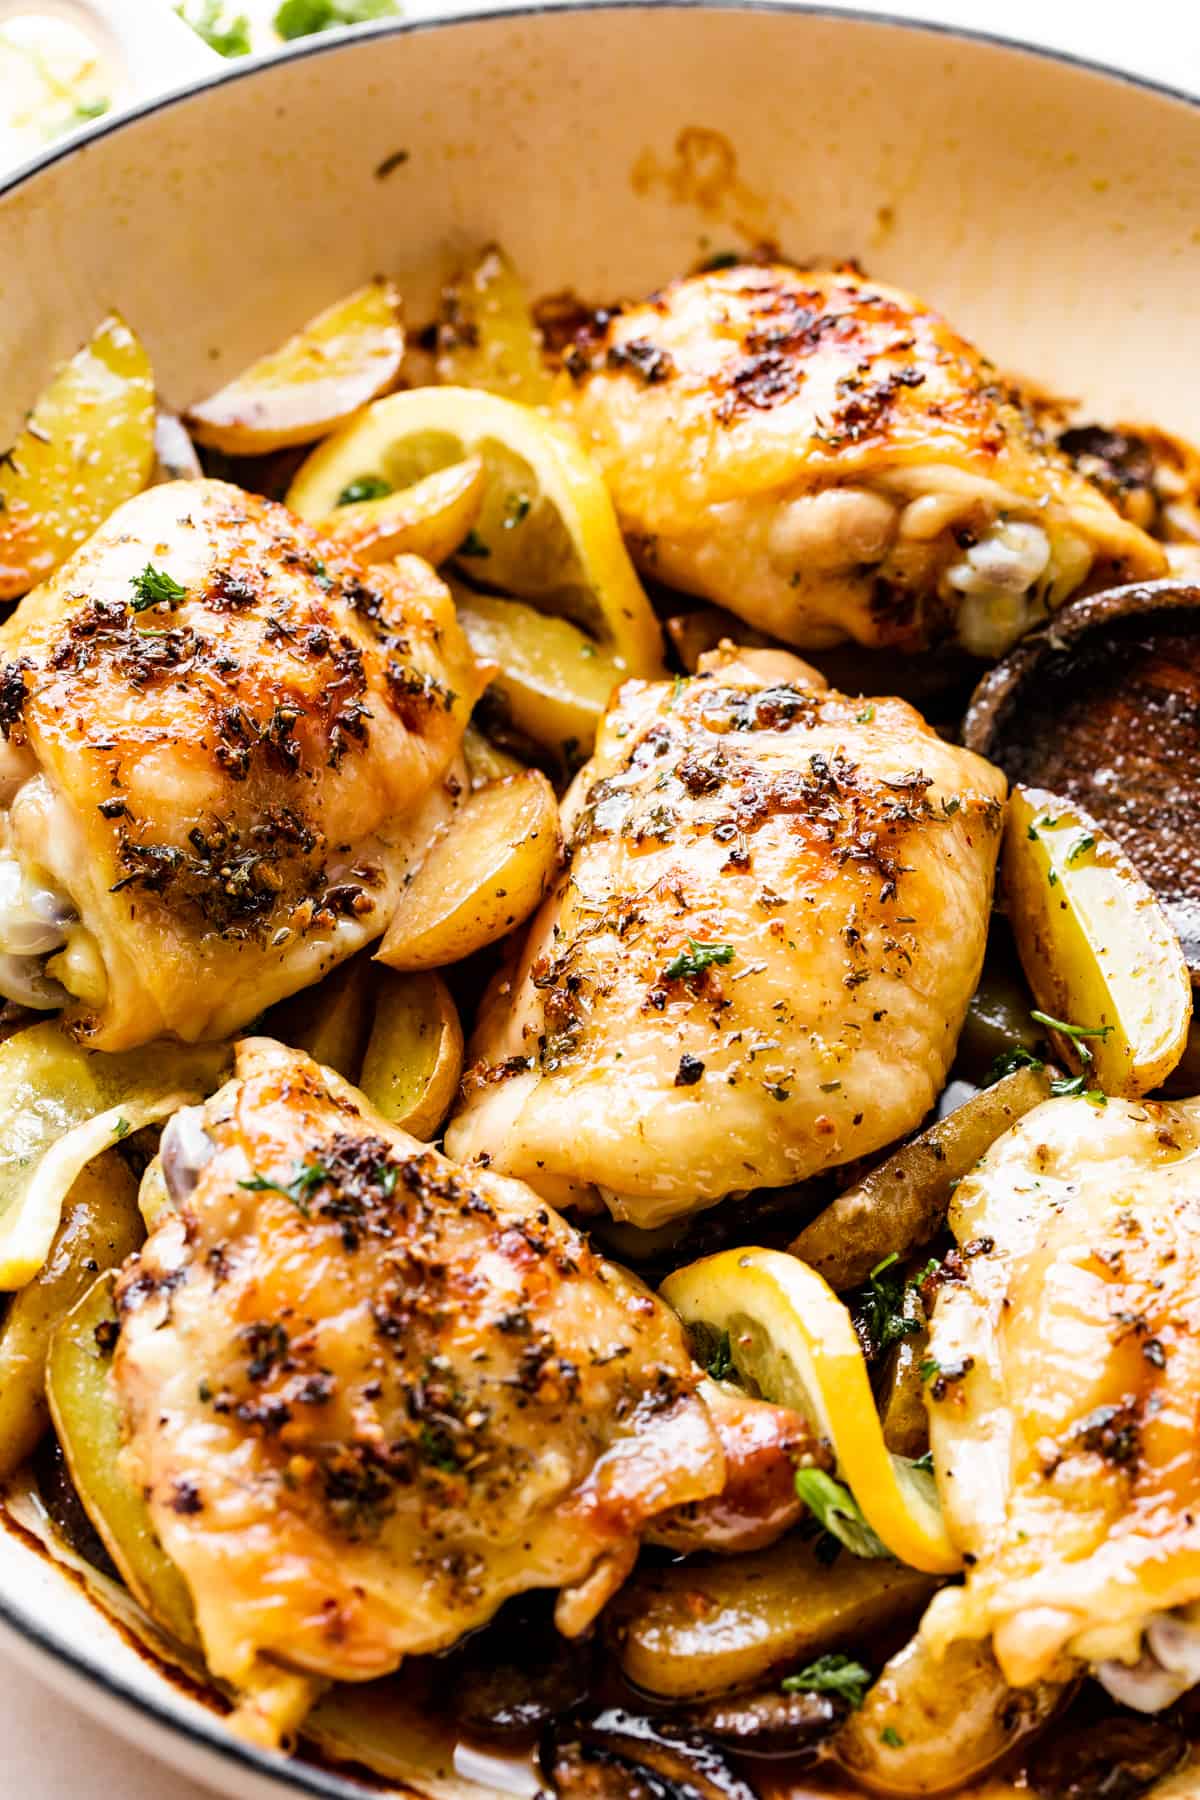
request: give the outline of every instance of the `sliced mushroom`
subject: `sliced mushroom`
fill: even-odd
[[[1018,645],[977,687],[964,723],[964,743],[1000,766],[1013,782],[1043,788],[1078,804],[1115,838],[1159,898],[1183,946],[1194,984],[1200,980],[1200,586],[1166,580],[1114,589],[1063,606],[1047,626]]]
[[[495,1622],[445,1659],[445,1691],[450,1695],[455,1723],[469,1735],[490,1738],[529,1737],[554,1717],[581,1708],[588,1698],[595,1663],[594,1640],[566,1640],[553,1626],[551,1605],[540,1605],[536,1597],[529,1605],[507,1606]]]
[[[711,1740],[688,1725],[648,1718],[614,1707],[590,1717],[570,1719],[548,1731],[540,1752],[543,1770],[561,1800],[632,1800],[643,1795],[659,1800],[757,1800],[753,1789],[731,1766],[723,1753]]]
[[[1057,1730],[1037,1745],[1026,1764],[1025,1774],[1029,1787],[1044,1800],[1135,1800],[1174,1768],[1186,1754],[1188,1740],[1177,1719],[1161,1716],[1151,1717],[1123,1711],[1099,1712],[1091,1693],[1068,1716]]]
[[[816,1761],[821,1755],[824,1744],[848,1714],[848,1702],[829,1694],[810,1692],[784,1692],[779,1686],[752,1693],[723,1697],[687,1712],[689,1724],[715,1743],[742,1756],[803,1758]]]

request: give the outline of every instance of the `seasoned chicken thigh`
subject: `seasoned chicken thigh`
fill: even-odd
[[[1121,1700],[1149,1711],[1169,1704],[1200,1677],[1200,1104],[1109,1101],[1101,1109],[1079,1096],[1045,1102],[1000,1139],[954,1193],[950,1222],[963,1253],[964,1278],[944,1285],[936,1302],[929,1350],[940,1367],[928,1391],[932,1445],[945,1520],[968,1565],[965,1586],[938,1595],[922,1628],[936,1649],[959,1637],[992,1637],[996,1659],[1013,1686],[1026,1686],[1073,1661],[1089,1664]]]
[[[0,993],[46,1008],[67,1002],[69,1023],[99,1049],[117,1050],[169,1033],[188,1040],[224,1035],[383,932],[393,912],[414,850],[452,806],[442,785],[483,678],[458,627],[449,590],[416,557],[366,572],[281,508],[218,481],[158,485],[126,504],[0,627]]]
[[[689,681],[626,684],[617,695],[563,809],[570,857],[514,966],[495,983],[483,1007],[464,1086],[466,1102],[446,1134],[449,1153],[519,1175],[552,1200],[605,1201],[616,1216],[649,1227],[744,1190],[796,1181],[882,1146],[918,1124],[940,1091],[982,960],[1006,783],[984,760],[943,742],[905,702],[843,697],[788,653],[724,648]]]
[[[845,640],[913,649],[952,632],[973,652],[998,655],[1029,625],[1081,587],[1165,574],[1165,553],[1041,438],[1018,393],[940,315],[905,293],[848,270],[812,271],[776,265],[736,267],[677,280],[643,304],[600,314],[595,336],[580,338],[567,362],[575,381],[568,408],[607,478],[632,549],[646,571],[684,590],[705,596],[792,645],[820,648]]]
[[[725,1463],[676,1319],[646,1288],[599,1257],[525,1186],[481,1170],[467,1172],[383,1121],[355,1090],[302,1055],[265,1039],[239,1045],[234,1080],[203,1107],[178,1114],[163,1136],[160,1179],[172,1201],[117,1286],[120,1333],[112,1366],[127,1433],[126,1469],[146,1493],[155,1529],[190,1589],[206,1659],[213,1674],[243,1686],[265,1659],[336,1680],[367,1680],[392,1670],[406,1654],[440,1651],[489,1618],[508,1596],[536,1587],[559,1588],[557,1623],[569,1636],[583,1631],[630,1568],[646,1520],[720,1491]]]

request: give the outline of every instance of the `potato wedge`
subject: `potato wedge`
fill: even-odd
[[[916,1797],[955,1791],[986,1772],[1047,1721],[1068,1692],[1070,1684],[1043,1683],[1032,1689],[1014,1690],[1007,1685],[987,1644],[961,1640],[951,1645],[943,1658],[936,1658],[918,1635],[887,1663],[859,1709],[851,1712],[830,1744],[834,1759],[853,1779],[877,1793]]]
[[[85,1168],[76,1179],[65,1203],[62,1220],[44,1267],[29,1285],[15,1295],[0,1327],[0,1480],[7,1479],[34,1449],[50,1420],[45,1394],[46,1365],[52,1332],[101,1272],[117,1267],[145,1238],[137,1200],[137,1181],[121,1156],[111,1149]]]
[[[444,290],[442,316],[438,326],[437,374],[442,383],[485,389],[534,406],[549,402],[553,378],[543,357],[542,342],[523,284],[504,252],[495,245],[487,247],[472,268],[459,274]]]
[[[356,1083],[370,1031],[378,974],[367,955],[357,955],[334,969],[312,988],[304,989],[269,1010],[260,1021],[260,1032],[306,1052],[318,1062]]]
[[[928,1417],[925,1400],[925,1382],[921,1374],[921,1365],[927,1353],[929,1335],[923,1330],[901,1339],[893,1351],[878,1398],[880,1418],[885,1444],[892,1453],[915,1460],[923,1456],[929,1447]]]
[[[385,969],[381,976],[373,1025],[358,1084],[365,1096],[386,1119],[424,1141],[434,1138],[455,1097],[463,1066],[464,1038],[455,1002],[441,977],[425,971],[405,973]]]
[[[479,515],[485,485],[483,462],[476,456],[437,471],[409,487],[388,495],[343,503],[320,522],[320,528],[367,564],[385,561],[402,554],[417,554],[436,568],[457,550]]]
[[[196,441],[231,454],[258,454],[314,441],[342,425],[357,410],[390,389],[399,375],[405,345],[400,294],[389,281],[375,281],[353,292],[309,321],[300,331],[186,414],[186,423]]]
[[[471,787],[473,791],[506,777],[523,773],[527,765],[496,744],[474,725],[468,725],[463,742],[463,755]]]
[[[61,1322],[51,1340],[46,1370],[48,1406],[74,1484],[91,1521],[132,1592],[150,1616],[183,1645],[197,1646],[191,1601],[181,1574],[163,1551],[152,1526],[143,1495],[125,1475],[120,1462],[121,1434],[117,1404],[108,1378],[112,1350],[105,1345],[116,1336],[117,1317],[112,1298],[113,1275],[102,1275]]]
[[[1049,1077],[1043,1068],[1022,1067],[978,1094],[892,1153],[884,1162],[831,1203],[789,1244],[789,1250],[816,1269],[835,1291],[843,1292],[861,1285],[880,1261],[894,1252],[901,1255],[930,1241],[943,1227],[954,1184],[971,1169],[995,1139],[1050,1095]]]
[[[550,617],[520,602],[475,592],[452,581],[458,618],[477,658],[499,665],[490,687],[503,698],[511,724],[528,737],[563,756],[568,764],[589,752],[609,698],[624,675],[609,653],[567,620]]]
[[[685,671],[695,675],[701,656],[715,649],[726,638],[740,646],[779,647],[777,642],[721,608],[709,605],[687,613],[672,615],[666,619],[666,632]]]
[[[467,798],[432,847],[406,890],[376,959],[402,970],[431,969],[456,962],[505,935],[534,911],[559,863],[562,847],[556,799],[547,779],[537,771],[529,770],[481,789]]]
[[[639,1569],[605,1612],[614,1649],[625,1676],[643,1691],[675,1700],[714,1696],[757,1681],[768,1673],[872,1638],[885,1628],[918,1614],[938,1584],[932,1576],[885,1560],[867,1560],[846,1554],[822,1563],[811,1540],[794,1533],[766,1549],[735,1557]]]
[[[154,464],[155,399],[153,371],[143,346],[124,321],[114,314],[103,321],[88,344],[60,368],[36,402],[14,444],[0,454],[0,601],[16,598],[47,577],[119,504],[137,494],[149,481]]]
[[[1018,953],[1038,1006],[1046,1015],[1074,1029],[1051,1034],[1061,1054],[1084,1073],[1088,1085],[1115,1096],[1136,1098],[1162,1084],[1184,1055],[1192,1013],[1192,990],[1184,955],[1158,901],[1122,850],[1082,809],[1045,791],[1017,786],[1011,795],[1001,864],[1003,889]]]

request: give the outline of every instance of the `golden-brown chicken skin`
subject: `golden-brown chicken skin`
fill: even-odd
[[[559,1202],[603,1199],[617,1216],[650,1227],[738,1192],[802,1179],[887,1144],[919,1123],[940,1091],[982,962],[1005,787],[1003,776],[980,758],[943,742],[905,702],[841,696],[788,652],[723,649],[703,659],[698,676],[672,684],[631,682],[618,691],[563,810],[570,856],[515,965],[493,985],[479,1018],[461,1109],[447,1130],[448,1151],[463,1160],[481,1156]]]
[[[210,1670],[240,1686],[261,1656],[319,1676],[363,1681],[390,1671],[405,1654],[439,1651],[490,1617],[507,1596],[535,1587],[560,1588],[556,1619],[568,1635],[583,1630],[630,1568],[647,1518],[721,1490],[725,1463],[676,1319],[646,1288],[608,1263],[523,1185],[483,1171],[465,1171],[376,1116],[360,1094],[303,1055],[262,1038],[239,1045],[234,1080],[204,1106],[176,1115],[161,1144],[161,1180],[172,1202],[120,1279],[114,1377],[127,1431],[127,1470],[146,1491],[155,1529],[189,1586]]]
[[[934,1311],[929,1353],[939,1366],[928,1392],[932,1445],[945,1521],[968,1564],[965,1585],[937,1596],[922,1630],[936,1644],[991,1635],[997,1660],[1013,1686],[1026,1686],[1074,1661],[1090,1664],[1121,1699],[1149,1711],[1171,1703],[1200,1673],[1200,1581],[1200,1100],[1172,1104],[1064,1097],[1042,1104],[999,1140],[954,1193],[950,1221],[962,1253],[963,1278],[942,1286]]]
[[[457,624],[450,592],[418,558],[365,571],[280,507],[215,480],[159,485],[127,503],[0,627],[0,852],[0,990],[45,1007],[69,997],[69,1023],[95,1046],[112,1051],[168,1033],[187,1039],[222,1036],[384,931],[398,899],[423,804],[440,818],[451,806],[440,788],[483,680]]]
[[[1166,573],[1165,552],[1043,440],[1020,397],[940,315],[908,294],[847,270],[801,270],[779,265],[730,268],[677,280],[644,303],[601,315],[595,335],[581,337],[570,354],[563,401],[606,477],[633,552],[647,572],[683,590],[707,597],[789,644],[815,649],[845,640],[913,649],[952,633],[978,654],[999,654],[1029,625],[1080,588]]]

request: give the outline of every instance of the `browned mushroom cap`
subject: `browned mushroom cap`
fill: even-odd
[[[802,1758],[813,1762],[822,1756],[822,1747],[850,1710],[847,1701],[827,1693],[787,1692],[778,1687],[727,1696],[687,1710],[688,1725],[719,1745],[745,1756]]]
[[[1106,1712],[1087,1702],[1070,1713],[1059,1729],[1041,1741],[1026,1764],[1026,1783],[1043,1800],[1136,1800],[1180,1763],[1187,1751],[1187,1738],[1176,1719],[1166,1716],[1145,1716],[1123,1711]]]
[[[1077,803],[1116,839],[1157,894],[1181,942],[1194,983],[1200,983],[1200,587],[1166,580],[1114,589],[1068,604],[1041,630],[1020,643],[977,687],[964,722],[964,743],[997,764],[1013,782],[1044,788]]]
[[[531,1737],[553,1717],[579,1708],[587,1701],[595,1666],[595,1640],[564,1638],[553,1626],[551,1611],[540,1595],[528,1603],[510,1603],[492,1625],[444,1657],[444,1690],[449,1696],[456,1724],[470,1735],[486,1738]]]
[[[754,1791],[727,1761],[722,1751],[707,1737],[684,1725],[650,1719],[614,1706],[589,1717],[577,1717],[549,1728],[539,1753],[543,1771],[559,1800],[628,1800],[634,1795],[661,1800],[756,1800]]]

